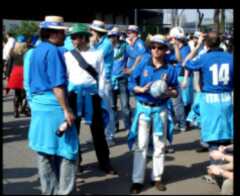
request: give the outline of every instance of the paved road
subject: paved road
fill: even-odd
[[[27,147],[27,137],[29,121],[31,119],[22,116],[16,120],[13,116],[13,106],[12,102],[13,96],[13,92],[8,95],[3,97],[3,194],[40,194],[40,184],[37,173],[35,154]],[[166,162],[165,173],[163,178],[167,185],[167,191],[163,192],[159,192],[154,188],[150,186],[150,175],[152,163],[151,159],[148,160],[144,191],[140,194],[152,194],[150,195],[164,194],[187,195],[185,194],[214,195],[219,194],[220,188],[215,185],[208,184],[201,179],[202,175],[206,172],[207,161],[208,157],[207,153],[196,153],[195,150],[198,146],[199,130],[193,130],[183,133],[176,133],[174,137],[174,146],[177,151],[173,154],[166,154]],[[128,149],[126,143],[127,131],[120,131],[117,135],[117,144],[110,148],[112,164],[119,171],[119,176],[107,176],[97,169],[96,156],[91,143],[86,145],[86,139],[91,139],[89,128],[83,124],[81,132],[81,143],[84,150],[83,155],[83,164],[86,168],[85,172],[80,176],[86,181],[80,184],[80,191],[74,194],[129,194],[129,190],[131,183],[131,178],[133,155]],[[120,127],[123,125],[121,120]]]

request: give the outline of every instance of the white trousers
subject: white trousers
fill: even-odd
[[[144,114],[141,114],[139,118],[138,131],[137,141],[136,144],[135,148],[133,165],[132,182],[135,183],[139,183],[143,184],[145,175],[146,162],[147,158],[148,146],[150,137],[151,121],[147,121]],[[166,140],[167,122],[167,111],[165,110],[160,113],[160,117],[161,117],[163,123],[164,135],[161,137],[152,134],[153,140],[153,164],[152,173],[151,177],[153,181],[157,181],[161,180],[162,175],[164,171],[164,167],[165,145]]]

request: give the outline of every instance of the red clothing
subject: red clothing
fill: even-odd
[[[12,89],[23,89],[23,65],[13,65],[13,67],[10,75],[8,79],[7,88]]]

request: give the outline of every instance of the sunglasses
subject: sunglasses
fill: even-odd
[[[70,36],[72,40],[76,40],[78,38],[83,39],[81,38],[85,38],[88,39],[89,37],[83,34],[74,34]]]
[[[151,49],[156,50],[154,49],[163,50],[167,48],[164,46],[159,46],[153,45],[152,44]]]

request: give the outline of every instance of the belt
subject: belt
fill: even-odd
[[[155,107],[162,105],[159,103],[147,103],[140,101],[139,100],[140,103],[146,106]]]

